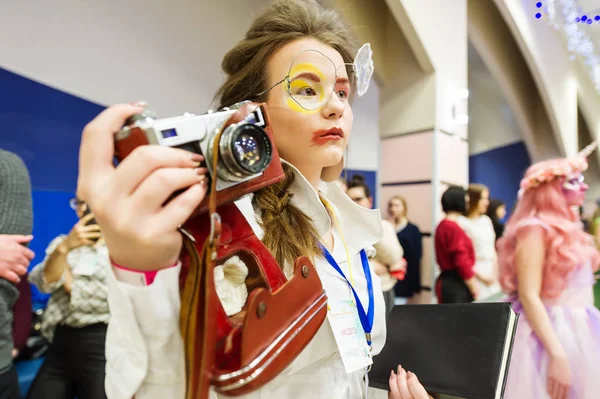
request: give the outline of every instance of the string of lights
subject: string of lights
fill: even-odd
[[[576,0],[545,0],[547,20],[554,29],[559,30],[562,28],[566,35],[568,50],[571,54],[569,58],[573,61],[578,54],[588,69],[596,90],[600,93],[600,57],[597,53],[594,43],[589,35],[585,32],[585,26],[592,24],[592,21],[600,22],[600,17],[593,18],[586,15],[582,15]],[[535,5],[540,8],[542,2],[539,2]]]

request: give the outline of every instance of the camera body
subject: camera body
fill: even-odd
[[[283,179],[284,175],[272,134],[272,130],[266,104],[261,104],[245,101],[218,111],[201,115],[185,114],[181,116],[159,119],[150,111],[146,110],[127,121],[126,125],[115,137],[115,157],[121,162],[136,148],[142,145],[159,145],[183,149],[194,153],[203,154],[208,172],[209,183],[216,178],[217,206],[229,202]],[[196,213],[207,210],[208,194]],[[212,160],[214,155],[218,156],[217,168],[213,170]],[[218,146],[214,146],[214,141],[222,130]],[[216,147],[219,154],[212,153]]]

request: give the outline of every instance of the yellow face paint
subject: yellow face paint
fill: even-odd
[[[318,111],[329,99],[333,91],[333,85],[329,84],[320,68],[311,63],[302,63],[293,66],[290,71],[287,84],[282,85],[285,92],[284,95],[286,103],[292,110],[303,113],[313,113]]]

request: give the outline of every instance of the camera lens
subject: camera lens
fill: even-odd
[[[272,153],[272,149],[270,141],[265,131],[260,127],[250,123],[242,123],[229,126],[223,133],[219,144],[222,167],[217,172],[223,180],[234,181],[238,181],[254,174],[260,173],[266,169],[271,161]]]

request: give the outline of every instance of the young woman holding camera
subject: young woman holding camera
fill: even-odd
[[[311,257],[333,309],[340,302],[354,300],[348,283],[326,259],[324,247],[341,269],[353,275],[352,284],[364,306],[374,302],[374,316],[372,320],[372,354],[379,354],[386,339],[385,308],[379,280],[369,267],[370,279],[365,276],[359,252],[380,240],[382,230],[380,212],[357,207],[333,181],[340,175],[353,120],[350,102],[356,83],[351,66],[357,52],[352,37],[335,12],[324,10],[315,0],[283,0],[274,2],[256,18],[244,39],[226,55],[222,63],[227,79],[217,94],[221,108],[248,99],[267,102],[277,148],[282,159],[286,177],[281,181],[239,201],[238,206],[285,272],[300,255]],[[81,146],[79,183],[101,226],[114,264],[138,272],[152,272],[152,278],[139,283],[119,281],[112,269],[109,275],[109,299],[112,311],[107,340],[107,393],[110,398],[183,398],[185,390],[184,349],[179,329],[179,279],[182,238],[178,229],[190,216],[206,195],[206,169],[199,168],[201,158],[183,150],[158,146],[142,146],[113,168],[113,136],[131,116],[144,110],[138,105],[115,105],[104,111],[85,127]],[[329,317],[309,344],[283,372],[261,389],[245,396],[251,398],[363,398],[365,368],[347,374]],[[416,376],[399,367],[398,374],[391,372],[390,383],[395,399],[429,398]],[[184,189],[182,193],[164,205],[172,193]],[[368,291],[368,280],[372,280],[372,295]]]

